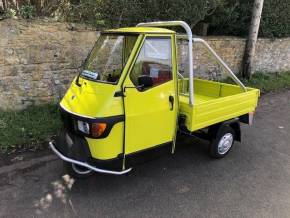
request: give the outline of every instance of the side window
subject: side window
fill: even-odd
[[[163,38],[157,37],[147,37],[144,42],[140,52],[133,68],[130,74],[130,78],[135,86],[139,86],[138,81],[139,76],[150,76],[153,82],[153,86],[156,86],[166,82],[172,80],[172,66],[171,43],[171,37],[161,37]]]

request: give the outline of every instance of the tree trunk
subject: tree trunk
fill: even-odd
[[[255,53],[255,49],[259,30],[260,22],[263,6],[263,4],[264,0],[254,0],[253,10],[252,13],[251,26],[250,26],[248,39],[246,45],[244,56],[243,64],[242,75],[245,78],[250,79],[252,74],[252,64]]]
[[[7,0],[2,0],[3,6],[3,10],[6,11],[8,6],[7,5]]]

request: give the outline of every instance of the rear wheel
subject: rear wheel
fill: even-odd
[[[90,176],[94,173],[93,171],[85,167],[81,166],[68,162],[64,161],[63,163],[65,170],[71,177],[76,178],[86,178]]]
[[[235,137],[235,131],[229,126],[223,126],[218,132],[215,138],[211,141],[210,146],[209,152],[211,157],[216,158],[221,158],[225,156],[229,152],[232,147],[234,143]]]

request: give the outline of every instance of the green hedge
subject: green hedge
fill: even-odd
[[[245,36],[248,34],[248,30],[251,20],[251,16],[253,4],[253,0],[225,0],[217,9],[213,15],[206,17],[206,21],[210,24],[209,33],[215,35],[224,35]],[[263,10],[260,27],[259,36],[262,37],[290,37],[290,0],[265,0]]]
[[[55,17],[62,21],[79,22],[83,22],[91,24],[99,29],[134,25],[139,22],[161,20],[183,20],[189,23],[192,27],[199,22],[205,22],[209,24],[209,35],[223,35],[246,36],[250,25],[253,0],[157,0],[62,0],[43,0],[43,4],[39,4],[39,1],[17,1],[21,5],[18,8],[12,4],[4,11],[0,3],[0,18],[19,16],[23,18],[30,18],[34,16],[50,16]],[[261,22],[260,31],[260,36],[265,37],[285,37],[290,36],[290,0],[265,0]]]
[[[110,27],[129,26],[134,25],[140,22],[159,20],[184,20],[193,26],[197,23],[202,20],[219,6],[221,0],[206,0],[208,1],[200,0],[157,0],[113,0],[115,1],[107,0],[81,0],[79,1],[71,1],[68,8],[70,12],[67,15],[67,19],[71,21],[81,21],[93,24],[98,24],[99,27]]]
[[[260,34],[261,36],[270,37],[289,37],[290,35],[290,0],[265,0],[263,12],[261,21]]]
[[[70,0],[70,4],[66,4],[64,11],[70,11],[66,15],[66,19],[70,21],[80,21],[90,23],[99,27],[104,27],[109,28],[114,27],[135,25],[139,22],[159,20],[183,20],[189,23],[192,27],[200,21],[209,23],[209,34],[216,35],[224,35],[245,36],[248,34],[248,30],[250,23],[253,4],[253,0],[210,0],[206,1],[202,0],[147,0],[81,0]],[[261,22],[260,31],[260,36],[265,37],[281,37],[290,36],[290,0],[265,0]]]

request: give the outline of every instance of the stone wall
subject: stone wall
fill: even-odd
[[[46,103],[58,100],[70,83],[72,79],[76,74],[78,68],[97,38],[98,32],[81,25],[77,26],[63,23],[38,21],[30,22],[11,20],[0,21],[0,108],[19,109],[35,103]]]
[[[13,20],[0,21],[0,108],[5,109],[17,109],[24,108],[28,105],[36,103],[37,104],[58,101],[76,74],[81,63],[94,43],[98,36],[98,33],[92,29],[82,25],[75,25],[64,23],[37,21],[30,22]],[[269,39],[259,39],[253,68],[257,71],[273,72],[278,71],[290,71],[290,38],[278,39],[273,41]],[[245,39],[229,37],[207,37],[206,39],[209,43],[224,60],[235,72],[239,73],[245,45]],[[215,71],[216,67],[213,62],[209,61],[209,55],[204,52],[201,48],[195,48],[194,54],[195,68],[198,74],[210,71]],[[186,63],[186,55],[185,42],[180,45],[179,55],[180,63]],[[181,64],[181,70],[185,65]]]
[[[276,72],[283,72],[290,71],[290,38],[276,39],[277,40],[259,38],[257,42],[256,51],[254,60],[253,65],[253,71],[259,71],[267,73]],[[216,52],[227,64],[236,74],[241,71],[243,57],[246,41],[246,39],[235,37],[205,37],[205,39],[209,44]],[[219,71],[217,64],[212,60],[211,56],[201,44],[193,44],[193,53],[195,73],[201,76],[212,71]],[[180,63],[186,63],[187,57],[187,49],[186,51],[187,42],[183,41],[180,45],[179,53],[180,53],[179,57]],[[181,66],[180,68],[182,69],[185,67]]]

